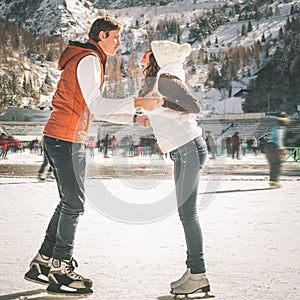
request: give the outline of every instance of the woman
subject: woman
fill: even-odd
[[[169,153],[174,163],[174,174],[178,211],[184,230],[187,246],[187,269],[180,279],[171,283],[171,293],[178,295],[199,292],[207,293],[210,289],[209,282],[205,274],[205,265],[203,257],[203,249],[202,234],[198,219],[196,203],[200,170],[204,164],[207,156],[207,149],[206,144],[202,137],[202,130],[198,126],[192,114],[200,112],[200,104],[192,95],[185,84],[185,72],[183,68],[183,63],[192,50],[189,44],[179,44],[168,41],[153,41],[151,45],[152,50],[146,51],[140,63],[145,66],[144,73],[145,77],[138,97],[155,97],[159,95],[162,99],[162,105],[157,107],[144,118],[149,118],[159,146],[164,153]],[[137,116],[137,123],[141,122],[143,116]]]

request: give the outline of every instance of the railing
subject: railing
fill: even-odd
[[[285,161],[289,161],[300,162],[300,147],[287,147],[285,148],[286,152],[286,156],[284,160]]]

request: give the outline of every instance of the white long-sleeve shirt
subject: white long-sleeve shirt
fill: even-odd
[[[91,113],[98,119],[115,123],[122,123],[120,124],[132,123],[133,116],[135,112],[133,97],[121,99],[108,99],[103,97],[99,88],[100,87],[101,69],[99,60],[96,56],[92,55],[87,55],[78,63],[77,72],[77,77],[82,94],[87,105]]]

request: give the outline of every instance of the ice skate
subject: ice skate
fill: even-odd
[[[213,298],[214,296],[207,293],[210,292],[210,287],[209,282],[204,272],[201,274],[190,274],[186,281],[181,284],[181,285],[174,288],[171,293],[174,295],[174,299],[198,299]]]
[[[190,269],[188,268],[182,276],[177,280],[173,282],[172,281],[170,285],[171,291],[175,288],[179,286],[185,282],[187,280],[191,273],[190,274]]]
[[[55,177],[53,173],[54,172],[50,172],[48,171],[45,179],[51,181],[55,179]]]
[[[25,279],[29,281],[46,285],[49,283],[48,276],[52,261],[52,258],[49,257],[42,254],[38,253],[31,262],[30,265],[30,269],[24,276]]]
[[[69,260],[71,261],[53,259],[51,267],[48,275],[49,281],[49,285],[47,289],[48,294],[58,295],[73,296],[90,296],[93,292],[91,289],[92,285],[92,281],[90,279],[84,278],[80,275],[79,275],[73,271],[78,265],[74,259]]]
[[[279,182],[271,181],[269,181],[269,187],[274,189],[279,188],[283,187],[282,186]]]
[[[41,173],[39,173],[38,176],[38,181],[41,182],[45,182],[46,178],[45,174]]]

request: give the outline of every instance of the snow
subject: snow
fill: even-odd
[[[153,5],[125,8],[116,8],[122,5],[121,1],[114,1],[115,8],[107,9],[108,5],[103,6],[102,2],[98,0],[100,9],[95,8],[90,1],[67,0],[69,1],[57,0],[53,1],[43,0],[40,4],[36,4],[37,8],[31,17],[21,23],[29,30],[39,35],[44,34],[48,35],[61,34],[66,42],[70,40],[86,41],[87,33],[93,21],[102,15],[108,15],[114,17],[123,24],[125,29],[122,35],[121,49],[123,53],[136,50],[135,56],[138,64],[145,46],[148,48],[146,36],[150,27],[155,28],[159,20],[170,20],[174,19],[179,23],[182,34],[182,42],[189,41],[187,22],[191,25],[197,17],[215,8],[222,7],[227,1],[197,1],[191,0],[174,2],[165,6]],[[241,29],[243,24],[247,25],[249,21],[238,21],[238,16],[234,16],[230,21],[222,26],[201,42],[195,42],[192,46],[195,58],[201,46],[208,54],[217,52],[224,53],[232,46],[251,47],[254,40],[259,40],[262,36],[276,38],[280,29],[286,22],[293,4],[299,5],[299,0],[287,3],[277,0],[270,5],[274,11],[277,5],[280,13],[267,19],[263,18],[257,21],[251,20],[253,30],[245,36],[241,36]],[[35,61],[30,68],[34,74],[39,74],[38,77],[41,85],[48,71],[55,87],[59,77],[59,73],[56,68],[57,63],[46,63],[44,68]],[[220,96],[220,92],[216,93],[213,88],[207,91],[207,99],[198,98],[208,103],[208,109],[202,113],[206,115],[213,113],[224,114],[224,105],[218,105],[218,101],[229,95]],[[203,84],[207,78],[207,65],[196,64],[196,74],[187,78],[192,88],[196,85]],[[13,3],[0,4],[0,16],[11,21],[15,18],[13,12],[6,16],[7,12],[11,10]],[[230,105],[227,113],[242,112],[241,101],[237,100],[234,106]],[[238,89],[247,88],[247,82],[233,82]],[[208,40],[212,41],[212,46],[208,48],[204,46]],[[46,99],[40,99],[41,103],[48,102],[51,98],[51,94]],[[218,48],[213,44],[216,37],[218,38]],[[139,23],[139,28],[134,28],[137,19]],[[265,59],[261,58],[262,67]],[[271,55],[275,49],[270,49]],[[44,20],[43,25],[39,20]],[[248,77],[248,82],[252,77]]]
[[[234,97],[230,98],[227,98],[218,102],[214,104],[217,112],[220,114],[223,112],[225,114],[233,114],[244,113],[242,109],[242,104],[244,101],[245,100],[240,97]]]
[[[298,299],[300,295],[300,255],[299,251],[300,235],[299,177],[289,176],[285,173],[282,177],[282,189],[268,190],[267,178],[262,174],[268,169],[264,155],[248,154],[239,161],[223,156],[218,156],[216,161],[208,160],[206,168],[220,167],[225,166],[234,170],[246,166],[248,170],[243,175],[225,174],[218,177],[205,174],[201,177],[198,194],[199,204],[199,216],[203,232],[207,275],[211,284],[212,293],[219,299],[229,299],[250,300],[254,299],[269,300]],[[169,283],[177,278],[184,272],[185,250],[184,238],[181,225],[174,206],[162,217],[157,219],[157,202],[164,210],[164,198],[175,190],[172,178],[130,177],[106,179],[99,177],[89,177],[86,184],[88,196],[85,213],[80,220],[76,239],[74,256],[79,262],[78,272],[93,279],[94,283],[94,293],[89,299],[171,300],[169,293]],[[0,230],[0,269],[0,299],[15,299],[26,295],[27,299],[49,299],[45,294],[39,294],[41,286],[25,281],[23,277],[42,240],[46,227],[58,200],[57,188],[55,182],[38,183],[35,177],[18,177],[12,175],[8,177],[0,177],[1,199]],[[100,155],[93,159],[88,156],[88,167],[94,167],[98,165],[116,167],[126,162],[129,166],[128,173],[134,165],[153,167],[161,164],[171,168],[172,162],[168,159],[163,161],[155,157],[133,158],[121,160],[105,159]],[[42,156],[25,152],[9,155],[7,160],[0,160],[0,166],[15,164],[21,166],[27,163],[38,166],[42,160]],[[101,208],[111,205],[111,200],[120,202],[121,206],[131,205],[134,209],[130,212],[122,211],[116,205],[114,214],[109,215]],[[289,163],[284,165],[284,169],[299,170],[298,163]],[[143,214],[144,222],[134,222],[141,217],[134,214],[135,210]],[[260,168],[261,175],[250,175],[251,169]],[[103,207],[96,204],[103,203]]]
[[[105,159],[100,154],[94,159],[88,158],[88,167],[96,176],[89,176],[86,183],[87,193],[86,211],[79,221],[74,254],[79,263],[79,272],[94,280],[94,293],[89,299],[121,300],[171,300],[169,293],[169,283],[184,273],[185,245],[182,229],[172,197],[174,197],[174,184],[172,179],[164,173],[172,167],[171,159],[161,160],[157,157],[149,158]],[[211,288],[217,299],[262,300],[298,299],[300,295],[300,234],[299,177],[287,175],[288,171],[299,170],[299,164],[290,162],[284,165],[284,174],[282,178],[282,189],[269,190],[266,174],[268,166],[264,155],[254,156],[250,154],[238,161],[227,157],[218,157],[216,161],[208,160],[201,176],[199,191],[199,215],[204,237],[205,257]],[[0,173],[1,205],[0,222],[0,299],[16,299],[26,295],[27,299],[50,299],[45,294],[39,294],[41,286],[24,281],[23,277],[43,238],[44,233],[58,200],[56,182],[37,183],[36,174],[21,176],[16,172],[5,176]],[[44,1],[44,6],[26,23],[27,27],[39,25],[36,29],[49,35],[52,29],[61,30],[65,39],[84,39],[92,21],[99,17],[100,10],[88,9],[89,1],[68,0],[66,9],[60,4],[64,1]],[[215,1],[189,1],[161,7],[143,7],[107,10],[102,12],[121,21],[126,27],[135,23],[136,18],[142,26],[149,20],[154,28],[159,19],[176,18],[184,31],[185,23],[215,5]],[[232,22],[219,27],[208,39],[212,41],[218,36],[219,48],[211,47],[208,52],[227,50],[229,45],[251,46],[254,39],[260,39],[262,35],[276,37],[280,27],[285,23],[292,3],[281,3],[279,7],[282,15],[270,19],[252,23],[253,31],[243,38],[239,33],[244,22]],[[219,91],[212,89],[196,93],[207,108],[203,114],[213,111],[217,113],[240,112],[242,98],[224,99]],[[8,155],[8,160],[0,160],[0,172],[9,166],[20,168],[30,165],[35,169],[42,163],[43,156],[25,152]],[[60,73],[46,62],[46,68],[35,65],[29,68],[38,71],[41,82],[48,71],[55,83]],[[135,40],[126,41],[126,34],[122,35],[122,43],[130,45],[143,41],[146,27],[132,31]],[[206,80],[207,66],[197,66],[197,75],[189,81],[200,85]],[[96,173],[96,166],[115,170],[122,177],[116,178]],[[236,90],[247,87],[246,81],[237,81],[232,84]],[[161,176],[153,176],[152,170],[162,168]],[[195,55],[202,45],[195,43],[193,49]],[[147,172],[142,174],[135,171],[136,165]],[[60,21],[65,26],[57,27],[59,14],[63,15]],[[210,175],[208,170],[220,170],[219,174]],[[46,20],[43,26],[33,18]],[[124,164],[128,166],[124,175]],[[254,175],[250,172],[259,169]]]

